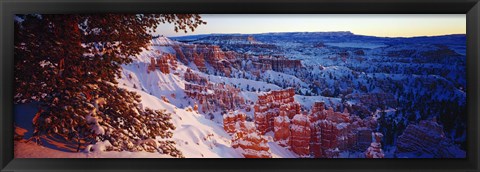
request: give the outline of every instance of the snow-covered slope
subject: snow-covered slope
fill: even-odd
[[[230,145],[231,141],[231,137],[224,131],[222,126],[207,119],[202,115],[192,111],[192,107],[178,108],[175,105],[165,102],[157,97],[148,94],[140,90],[129,87],[123,87],[131,91],[135,91],[142,96],[142,106],[157,109],[165,109],[167,113],[171,113],[172,117],[173,123],[176,128],[173,132],[173,139],[176,143],[177,148],[183,153],[186,158],[198,158],[207,157],[211,158],[230,157],[237,158],[243,156],[234,150]]]
[[[176,142],[176,146],[183,154],[187,158],[244,158],[240,150],[232,148],[231,143],[232,137],[224,131],[222,120],[213,120],[207,119],[205,115],[194,111],[192,102],[194,101],[186,96],[184,91],[186,82],[183,75],[188,67],[180,63],[176,69],[168,74],[163,73],[158,70],[147,72],[151,57],[156,57],[163,53],[173,53],[172,45],[179,44],[164,37],[154,38],[151,46],[139,55],[133,58],[133,63],[121,66],[123,69],[119,78],[119,87],[135,92],[141,96],[141,103],[144,108],[149,108],[159,110],[165,110],[166,113],[172,114],[172,122],[176,128],[173,132],[173,138],[169,139]],[[52,141],[47,145],[39,145],[25,140],[15,141],[15,158],[22,158],[101,158],[169,158],[170,156],[158,153],[140,152],[112,152],[98,151],[90,152],[82,151],[77,153],[70,150],[62,149],[65,145],[58,141]],[[36,111],[36,104],[25,104],[21,105],[16,105],[17,113],[16,120],[17,124],[16,129],[19,132],[25,132],[26,139],[30,137],[33,130],[30,123]],[[271,152],[274,158],[292,158],[297,156],[292,151],[280,146],[270,137],[269,142]],[[271,89],[278,89],[278,86],[264,83],[255,83],[258,81],[211,76],[213,82],[222,82],[235,84],[240,83],[255,85],[265,85]],[[250,99],[256,99],[256,93],[248,92],[241,94]],[[105,143],[100,142],[94,145],[101,149]],[[202,73],[202,76],[208,77],[208,75]]]
[[[192,111],[194,100],[186,97],[184,91],[186,82],[182,76],[188,67],[181,63],[178,66],[176,70],[168,74],[163,73],[157,70],[147,73],[147,63],[153,53],[150,51],[160,51],[156,53],[170,53],[170,47],[162,46],[152,46],[149,51],[142,52],[141,55],[137,56],[133,63],[128,65],[123,65],[122,77],[118,80],[121,87],[136,92],[142,96],[142,104],[146,107],[154,109],[166,109],[168,113],[172,113],[172,121],[176,128],[173,132],[173,139],[176,143],[177,147],[181,150],[186,158],[200,158],[204,157],[213,158],[237,158],[244,156],[230,146],[232,137],[224,131],[221,120],[214,121],[207,119],[205,115]],[[209,77],[211,82],[218,83],[222,82],[231,84],[241,83],[254,85],[263,85],[271,89],[278,89],[278,86],[264,83],[255,83],[256,81],[209,75],[201,73],[202,76]],[[272,140],[269,144],[275,146],[275,149],[271,149],[274,158],[287,157],[296,157],[294,153],[280,146]],[[255,99],[257,95],[252,95],[247,92],[244,98]],[[169,102],[162,101],[161,96],[167,97]],[[175,98],[171,97],[170,94],[175,94]]]
[[[154,37],[151,41],[152,46],[166,46],[175,45],[179,43],[175,41],[173,41],[170,39],[163,36],[157,36],[159,37]]]

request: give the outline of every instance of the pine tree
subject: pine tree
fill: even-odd
[[[31,101],[36,101],[40,103],[40,109],[36,116],[33,124],[35,128],[34,137],[38,137],[45,134],[54,134],[63,136],[67,139],[79,142],[80,149],[80,139],[90,143],[107,140],[111,142],[114,150],[126,150],[135,151],[147,148],[143,145],[136,147],[131,144],[159,136],[167,139],[173,135],[167,130],[174,129],[168,114],[161,112],[139,107],[140,96],[135,93],[118,87],[116,79],[120,74],[122,64],[127,64],[132,62],[131,56],[138,54],[145,48],[151,39],[151,32],[155,30],[160,23],[173,23],[176,31],[192,31],[201,24],[206,24],[199,15],[191,14],[109,14],[79,15],[43,15],[30,14],[16,16],[15,27],[15,46],[14,53],[15,73],[14,71],[16,95],[14,99],[16,103],[27,103]],[[182,157],[181,153],[173,147],[173,142],[167,141],[160,144],[163,152],[178,157]]]

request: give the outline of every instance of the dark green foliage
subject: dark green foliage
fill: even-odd
[[[139,104],[141,96],[117,87],[116,77],[120,76],[121,65],[133,62],[130,56],[138,54],[146,47],[151,39],[151,33],[161,23],[174,23],[176,31],[192,31],[198,26],[206,23],[201,20],[199,15],[191,14],[98,14],[90,15],[45,15],[17,15],[15,25],[15,74],[15,103],[24,103],[36,101],[41,102],[41,109],[37,115],[34,124],[35,128],[34,137],[38,137],[43,134],[57,134],[63,136],[69,140],[76,139],[79,143],[81,139],[89,143],[94,143],[98,141],[109,140],[117,150],[136,150],[127,144],[157,136],[167,138],[173,135],[167,130],[175,128],[169,121],[169,115],[160,112],[142,108]],[[105,129],[105,134],[95,134],[92,128],[94,124],[88,121],[89,116],[97,119],[99,125]],[[181,157],[181,153],[172,153],[176,156]]]

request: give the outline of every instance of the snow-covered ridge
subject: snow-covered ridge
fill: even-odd
[[[157,37],[153,37],[153,38],[150,42],[152,46],[170,46],[179,44],[179,42],[175,41],[172,40],[164,36],[159,36]]]

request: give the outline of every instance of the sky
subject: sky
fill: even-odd
[[[355,34],[364,35],[386,37],[402,37],[425,36],[431,36],[453,34],[466,34],[466,14],[201,14],[202,19],[208,23],[205,25],[201,25],[193,32],[186,33],[182,32],[176,33],[172,24],[163,24],[156,30],[156,34],[170,37],[190,35],[218,33],[239,33],[246,34],[276,32],[317,32],[340,31],[349,31]]]

